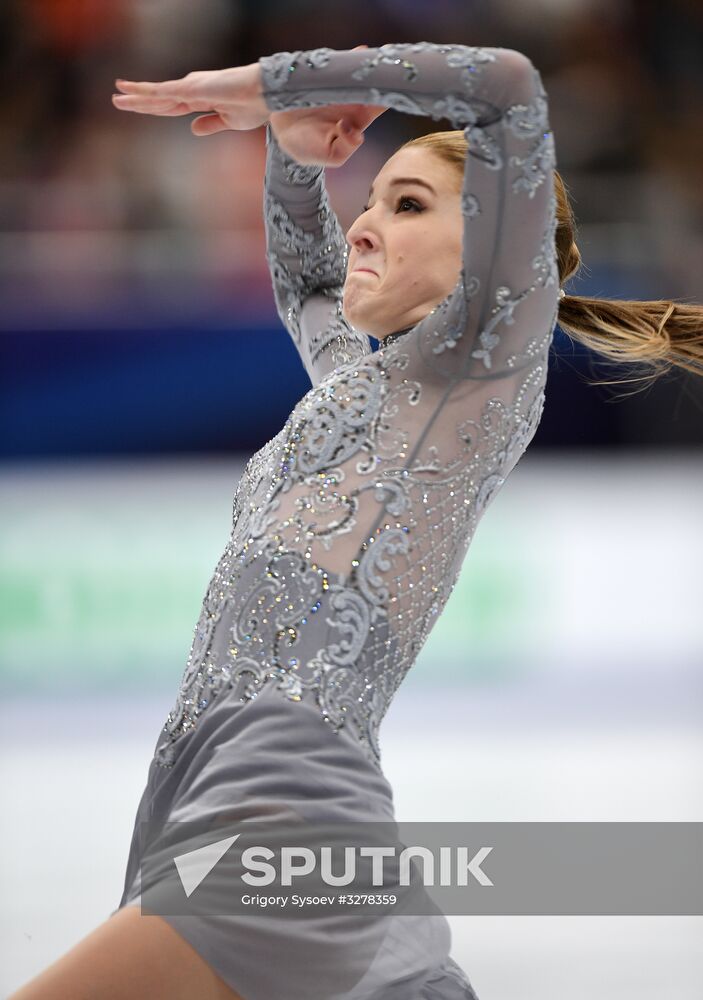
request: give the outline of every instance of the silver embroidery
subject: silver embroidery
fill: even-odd
[[[513,191],[518,192],[526,189],[530,198],[534,197],[536,191],[545,180],[549,171],[554,167],[555,163],[554,141],[551,133],[547,132],[542,135],[528,155],[524,157],[514,156],[510,158],[510,164],[521,168],[521,175],[513,183]]]
[[[542,93],[536,97],[534,102],[529,105],[516,104],[507,109],[504,118],[505,126],[511,130],[516,137],[523,139],[534,138],[545,130],[548,121],[547,112],[548,107],[545,95]]]
[[[486,129],[481,127],[472,125],[465,129],[465,134],[468,144],[470,153],[472,157],[480,159],[488,169],[498,171],[503,169],[503,156],[500,148],[497,139],[490,135]]]
[[[366,58],[358,69],[350,74],[353,80],[362,80],[371,75],[380,63],[395,65],[401,67],[405,79],[411,82],[417,78],[418,72],[417,67],[404,56],[412,53],[417,47],[405,45],[383,45],[378,48],[376,55]]]
[[[461,201],[462,211],[465,220],[473,219],[481,213],[480,205],[476,196],[469,192],[463,192]]]

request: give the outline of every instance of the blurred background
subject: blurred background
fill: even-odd
[[[203,594],[228,537],[232,496],[245,460],[277,432],[310,383],[275,312],[264,250],[263,209],[264,129],[195,139],[186,120],[123,114],[109,103],[115,77],[164,80],[194,70],[245,64],[281,50],[429,41],[518,48],[540,69],[548,93],[560,171],[572,195],[585,267],[570,290],[602,297],[703,301],[703,8],[698,0],[387,0],[353,5],[324,0],[5,0],[0,9],[0,55],[4,97],[0,113],[0,730],[4,815],[0,836],[2,990],[15,989],[106,918],[119,900],[132,824],[156,737],[174,700]],[[703,820],[703,622],[701,617],[703,378],[673,373],[635,394],[636,382],[603,388],[590,382],[625,376],[556,330],[544,411],[534,442],[483,520],[450,603],[393,705],[381,731],[384,762],[400,820]],[[698,997],[703,987],[702,918],[453,917],[454,955],[467,971],[481,1000]],[[329,193],[345,231],[359,212],[376,171],[402,141],[442,125],[389,111],[368,129],[364,147],[341,169],[327,171]]]

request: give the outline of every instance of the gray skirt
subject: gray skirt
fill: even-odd
[[[250,702],[242,702],[222,692],[199,721],[196,729],[182,738],[172,766],[164,767],[152,760],[136,816],[122,897],[117,908],[142,905],[142,860],[144,828],[157,829],[161,823],[193,823],[205,825],[226,815],[227,824],[297,820],[315,824],[394,823],[392,789],[384,776],[344,728],[335,734],[312,703],[289,701],[271,685]],[[452,936],[445,915],[334,913],[292,917],[271,907],[261,911],[214,915],[178,914],[162,916],[244,1000],[470,1000],[477,999],[466,975],[449,956]]]

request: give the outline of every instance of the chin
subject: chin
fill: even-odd
[[[360,310],[349,309],[342,305],[342,317],[358,332],[378,338],[378,334],[373,330],[373,323],[369,323],[364,320],[363,312]]]

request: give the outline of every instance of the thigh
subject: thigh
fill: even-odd
[[[148,997],[154,1000],[193,1000],[244,1000],[227,985],[189,943],[162,918],[154,915],[142,915],[139,906],[128,906],[119,910],[52,965],[11,996],[7,1000],[132,1000],[136,997]]]

